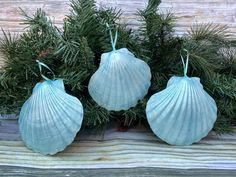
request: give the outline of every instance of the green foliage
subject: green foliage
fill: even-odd
[[[215,73],[212,77],[211,79],[204,81],[208,83],[205,84],[207,90],[210,90],[207,92],[211,92],[217,104],[218,108],[218,117],[217,122],[215,127],[218,132],[224,132],[229,131],[232,125],[236,125],[236,79],[234,74],[234,78],[226,75],[225,74],[221,74]]]
[[[125,24],[121,25],[116,23],[120,16],[120,12],[112,8],[106,9],[97,9],[93,0],[71,0],[71,9],[70,13],[64,20],[64,25],[61,31],[54,26],[52,22],[41,9],[38,9],[34,15],[30,17],[25,11],[21,10],[24,17],[24,22],[27,26],[27,30],[17,38],[4,32],[4,37],[1,41],[0,45],[0,50],[4,55],[6,62],[0,73],[0,92],[1,96],[0,101],[0,112],[6,111],[18,113],[20,108],[25,101],[31,94],[32,89],[36,83],[41,80],[35,60],[39,59],[51,67],[55,72],[56,76],[64,79],[66,88],[69,93],[80,98],[85,108],[85,113],[84,126],[89,127],[103,125],[109,121],[113,117],[117,118],[117,114],[112,115],[111,113],[100,107],[95,103],[89,95],[87,89],[88,82],[92,75],[96,70],[99,65],[101,53],[111,50],[110,38],[105,24],[108,23],[113,27],[118,28],[119,38],[117,43],[117,47],[129,47],[134,50],[138,51],[135,45],[135,41],[131,35],[131,30],[127,29]]]
[[[99,128],[105,125],[109,122],[112,117],[111,113],[105,109],[99,106],[92,100],[88,100],[87,96],[86,98],[85,98],[81,100],[84,104],[85,105],[84,108],[86,110],[85,113],[83,123],[85,125],[88,127],[93,127],[97,126]]]
[[[208,24],[197,24],[191,27],[187,34],[182,37],[178,37],[173,34],[174,30],[174,24],[175,18],[173,14],[168,12],[164,14],[159,11],[158,6],[161,1],[155,0],[149,0],[149,3],[146,9],[139,11],[139,15],[142,17],[142,25],[139,31],[141,36],[140,41],[143,50],[145,54],[149,59],[149,64],[152,71],[152,86],[148,96],[149,96],[156,92],[165,88],[168,80],[173,74],[182,76],[183,72],[179,51],[184,48],[190,52],[190,57],[188,75],[200,77],[205,89],[215,98],[218,108],[218,118],[214,129],[219,132],[225,132],[229,131],[231,126],[236,124],[236,101],[235,97],[236,93],[236,88],[235,83],[236,75],[235,71],[236,55],[235,41],[229,41],[230,37],[226,26],[214,25],[210,23]]]
[[[169,77],[173,74],[178,70],[180,61],[179,58],[179,52],[181,48],[181,39],[173,35],[175,18],[173,14],[169,12],[163,13],[159,12],[158,6],[161,2],[158,0],[150,0],[147,8],[143,10],[139,10],[138,14],[140,15],[142,24],[139,30],[140,42],[145,55],[149,58],[148,63],[150,65],[153,76],[152,80],[152,85],[151,90],[155,91],[160,90],[164,88]],[[160,78],[161,82],[158,82]]]
[[[190,52],[190,67],[190,74],[196,76],[200,77],[203,84],[206,90],[212,95],[216,102],[218,107],[218,118],[216,123],[215,128],[218,132],[225,132],[230,130],[230,126],[236,124],[236,87],[235,82],[236,77],[235,73],[236,61],[235,59],[236,55],[234,44],[229,40],[229,36],[226,27],[217,25],[209,24],[200,24],[192,28],[184,38],[183,47],[187,48]]]
[[[40,8],[34,15],[33,17],[29,17],[24,13],[26,19],[27,20],[23,22],[28,25],[27,31],[18,37],[12,35],[3,31],[4,36],[0,43],[0,50],[3,54],[5,62],[4,68],[1,68],[0,75],[0,93],[1,95],[0,100],[0,104],[1,112],[9,111],[13,112],[17,112],[20,106],[31,93],[32,88],[35,84],[35,81],[39,81],[40,78],[38,69],[35,63],[35,59],[40,59],[45,53],[49,53],[46,58],[45,56],[44,61],[50,65],[52,61],[52,57],[50,56],[50,52],[55,46],[57,31],[56,27],[54,27],[51,21]],[[5,109],[3,109],[7,107],[11,110]]]
[[[64,79],[67,92],[79,98],[83,104],[85,111],[85,116],[83,124],[86,127],[98,127],[106,125],[112,119],[117,120],[126,126],[130,126],[146,119],[145,111],[146,103],[151,95],[165,88],[168,80],[173,75],[183,75],[183,70],[180,55],[181,49],[187,49],[190,53],[189,70],[187,75],[200,77],[205,89],[214,97],[218,106],[218,118],[214,128],[219,132],[223,132],[230,131],[231,126],[236,124],[236,41],[231,41],[227,31],[227,27],[218,25],[208,24],[197,24],[191,27],[187,34],[181,37],[174,34],[175,21],[176,19],[173,13],[169,12],[161,12],[158,8],[161,0],[150,0],[146,8],[138,11],[141,21],[141,25],[139,29],[135,31],[128,29],[126,24],[119,24],[118,22],[121,16],[121,11],[111,8],[103,8],[97,9],[94,0],[71,0],[71,6],[70,13],[64,20],[63,28],[60,31],[47,16],[43,10],[39,9],[31,17],[21,9],[24,19],[24,23],[27,27],[24,33],[18,36],[3,31],[4,36],[0,41],[0,51],[3,55],[5,60],[5,65],[0,71],[0,113],[7,112],[14,112],[18,113],[20,108],[24,102],[31,94],[32,89],[36,83],[41,80],[35,60],[41,60],[52,68],[55,72],[56,76]],[[108,23],[113,29],[117,28],[119,35],[116,48],[127,47],[138,57],[148,62],[152,72],[152,84],[148,94],[137,106],[126,111],[114,112],[110,112],[98,106],[88,94],[87,87],[90,78],[99,66],[101,54],[112,49],[106,23]]]

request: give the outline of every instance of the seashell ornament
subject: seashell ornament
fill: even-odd
[[[217,107],[215,102],[213,98],[204,90],[199,78],[197,77],[188,77],[187,74],[189,55],[187,51],[187,60],[185,64],[182,55],[181,56],[184,68],[184,77],[180,77],[174,76],[168,81],[167,88],[153,95],[149,100],[147,104],[146,111],[147,118],[150,126],[153,132],[160,138],[166,142],[172,145],[189,145],[195,142],[199,141],[208,134],[211,129],[212,129],[217,117]]]
[[[45,81],[41,83],[37,83],[33,90],[33,92],[29,99],[25,102],[20,112],[19,123],[21,137],[24,142],[26,146],[34,151],[45,155],[49,154],[51,155],[55,154],[60,151],[64,150],[68,145],[72,143],[78,131],[80,130],[83,118],[83,108],[81,102],[75,97],[70,95],[65,92],[64,84],[62,79],[52,80],[41,74]],[[49,67],[42,62],[37,61],[41,72],[43,66],[47,68],[51,71]]]
[[[149,66],[143,61],[135,57],[128,49],[124,48],[117,50],[115,48],[116,43],[117,39],[117,32],[116,30],[115,40],[113,41],[112,33],[110,28],[110,34],[113,51],[106,53],[102,54],[101,58],[101,62],[98,70],[94,73],[89,82],[88,89],[91,96],[95,101],[99,105],[109,110],[118,111],[122,110],[126,110],[132,107],[136,106],[137,102],[143,98],[147,93],[151,83],[151,74]]]

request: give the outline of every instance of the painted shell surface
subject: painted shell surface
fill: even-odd
[[[207,135],[211,129],[212,129],[217,117],[217,109],[216,104],[212,97],[204,90],[199,78],[195,77],[179,77],[173,76],[169,81],[166,89],[153,95],[149,100],[147,104],[146,111],[148,121],[154,133],[160,138],[166,142],[173,145],[189,145],[193,143],[198,141]]]
[[[138,100],[142,99],[147,93],[151,83],[151,74],[149,66],[143,61],[137,58],[130,52],[125,48],[120,49],[112,51],[113,52],[104,53],[101,58],[101,62],[99,68],[91,78],[88,86],[89,92],[92,97],[97,103],[99,105],[109,110],[117,111],[130,109],[128,108],[133,107],[137,104]]]
[[[22,139],[29,148],[36,152],[53,155],[54,154],[65,149],[69,144],[71,144],[81,127],[83,116],[83,108],[81,102],[77,98],[70,95],[65,92],[63,81],[62,78],[54,81],[50,80],[45,81],[41,83],[36,84],[33,90],[33,94],[31,96],[24,104],[21,110],[19,119],[20,131]]]

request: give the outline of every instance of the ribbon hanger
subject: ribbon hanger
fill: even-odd
[[[55,75],[53,71],[45,64],[41,62],[38,60],[35,61],[39,64],[38,65],[40,72],[40,74],[43,79],[49,81],[47,80],[51,80],[49,78],[42,74],[42,67],[44,67],[50,71],[53,75],[53,81],[55,79]]]
[[[117,28],[116,29],[115,35],[115,39],[113,39],[112,29],[107,22],[106,25],[109,31],[111,42],[113,51],[117,50],[116,49],[115,47],[117,42],[118,35]]]
[[[180,50],[180,54],[182,62],[184,69],[184,76],[187,77],[187,74],[189,62],[189,54],[188,50],[184,49],[182,49],[183,51],[187,53],[186,62],[185,62],[183,57],[181,53],[181,52]]]

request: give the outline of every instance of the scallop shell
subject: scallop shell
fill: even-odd
[[[139,59],[135,58],[135,56],[125,48],[124,48],[110,52],[102,54],[101,61],[99,68],[91,78],[89,84],[88,89],[91,96],[97,103],[99,105],[109,110],[118,111],[122,110],[126,110],[130,108],[136,106],[137,102],[144,97],[147,93],[151,83],[151,74],[149,66],[143,61]]]
[[[54,154],[65,149],[69,144],[71,144],[81,127],[83,116],[83,108],[81,102],[77,98],[70,95],[66,93],[64,87],[63,80],[59,79],[54,81],[50,80],[39,83],[34,87],[32,96],[25,102],[21,110],[19,119],[20,131],[22,140],[25,142],[26,146],[36,152],[53,155]]]
[[[195,77],[179,77],[173,76],[169,81],[166,89],[153,95],[149,100],[147,104],[146,111],[148,121],[153,132],[160,138],[166,142],[173,145],[189,145],[195,142],[197,142],[208,134],[211,129],[212,129],[217,117],[217,109],[216,104],[212,97],[204,90],[199,78]]]

